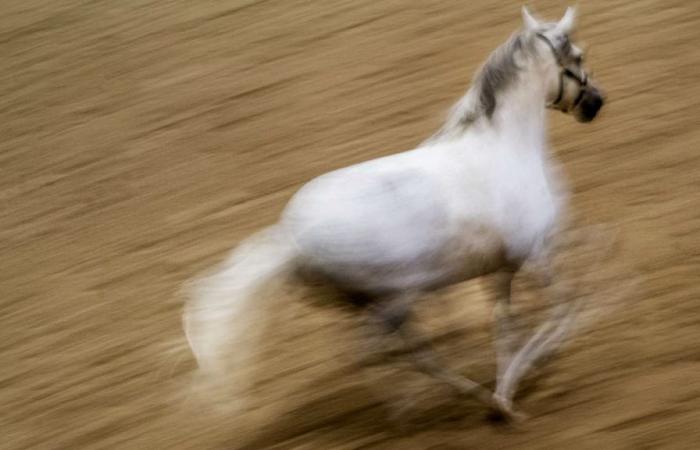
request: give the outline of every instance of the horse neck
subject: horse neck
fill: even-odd
[[[543,156],[546,151],[547,143],[546,135],[547,129],[545,102],[546,89],[539,75],[532,69],[522,74],[517,83],[507,91],[502,94],[488,127],[495,139],[506,144],[504,148],[513,150],[520,153],[532,153]]]

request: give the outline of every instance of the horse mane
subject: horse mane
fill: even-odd
[[[454,106],[448,116],[447,120],[441,129],[432,137],[430,141],[441,138],[460,134],[480,118],[491,119],[497,106],[500,94],[510,87],[518,79],[521,68],[518,64],[516,55],[528,46],[530,42],[524,34],[519,32],[512,35],[508,40],[493,51],[475,75],[472,85],[468,91]]]

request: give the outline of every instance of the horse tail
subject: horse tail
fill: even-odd
[[[191,284],[183,315],[183,321],[186,338],[199,366],[198,376],[200,381],[206,380],[209,387],[226,385],[240,392],[249,386],[240,371],[245,372],[246,363],[253,354],[263,326],[264,314],[271,309],[263,297],[255,295],[272,280],[291,271],[297,262],[298,252],[292,240],[279,225],[274,225],[255,234],[241,243],[223,263],[210,274],[203,277]]]

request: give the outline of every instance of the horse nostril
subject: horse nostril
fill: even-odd
[[[580,104],[580,114],[579,119],[585,122],[588,122],[594,119],[601,108],[603,106],[604,100],[597,90],[594,89],[585,93],[582,100]]]
[[[595,103],[599,105],[599,107],[603,107],[601,106],[605,103],[605,99],[603,95],[597,90],[596,89],[594,97]]]
[[[594,88],[594,92],[593,90],[594,95],[599,101],[602,106],[605,103],[606,99],[606,97],[603,92],[596,88]]]
[[[602,105],[602,100],[597,97],[587,101],[582,104],[582,112],[585,118],[589,120],[595,118]]]

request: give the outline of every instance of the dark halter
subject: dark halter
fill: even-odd
[[[575,108],[581,101],[585,92],[585,87],[587,86],[588,80],[587,74],[583,71],[583,79],[569,69],[564,66],[562,62],[562,57],[550,40],[542,33],[536,33],[536,36],[545,42],[551,50],[560,68],[562,69],[560,73],[560,80],[558,94],[552,105],[558,105],[561,101],[563,97],[564,83],[564,78],[565,76],[578,82],[580,87],[579,93],[570,109]]]

